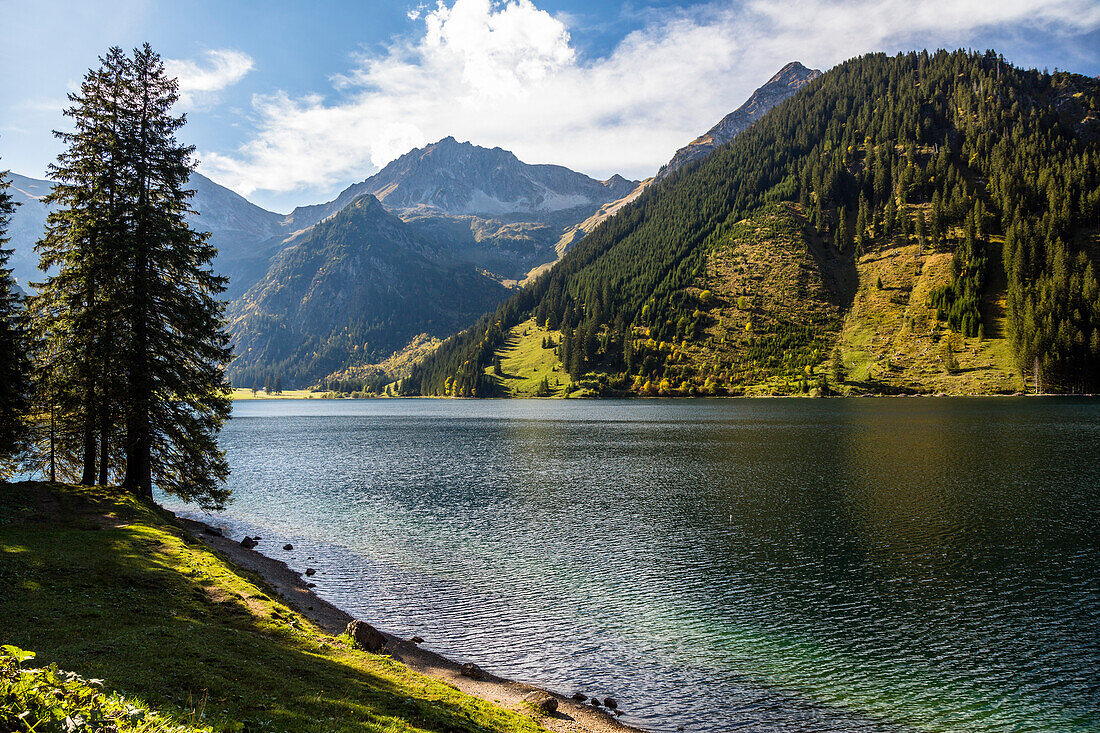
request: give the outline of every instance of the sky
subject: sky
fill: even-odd
[[[270,210],[286,212],[295,206],[329,200],[350,183],[363,180],[400,154],[450,135],[479,145],[509,149],[527,163],[558,163],[603,180],[615,173],[640,180],[653,174],[679,148],[717,122],[790,60],[823,70],[861,53],[929,48],[995,48],[1016,65],[1100,75],[1100,0],[730,0],[711,2],[572,0],[439,0],[435,2],[354,0],[187,0],[0,0],[0,168],[39,178],[61,149],[50,131],[66,128],[66,96],[112,44],[130,48],[148,40],[180,82],[180,109],[189,117],[179,139],[196,146],[200,172]]]

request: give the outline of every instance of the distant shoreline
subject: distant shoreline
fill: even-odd
[[[702,400],[822,399],[935,398],[1047,398],[1052,397],[1075,398],[1098,398],[1100,394],[1090,393],[1039,393],[1025,392],[1003,393],[999,392],[955,394],[941,393],[865,393],[840,395],[782,394],[702,395],[698,396],[665,395],[659,396],[629,394],[605,397],[593,396],[558,397],[450,397],[435,395],[420,395],[398,396],[377,395],[353,397],[349,395],[323,396],[331,393],[291,390],[276,395],[238,396],[235,392],[246,392],[250,390],[234,390],[233,402],[290,400],[359,401],[432,399],[460,401],[512,401],[527,400],[550,401],[591,401],[614,400],[634,401],[661,400],[689,401]]]

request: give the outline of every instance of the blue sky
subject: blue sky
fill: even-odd
[[[0,0],[0,165],[39,178],[59,149],[49,130],[64,127],[64,95],[111,44],[130,48],[148,39],[179,75],[189,121],[181,137],[198,148],[202,172],[274,211],[327,199],[351,182],[361,180],[401,153],[445,136],[513,150],[525,161],[559,163],[603,179],[616,172],[636,179],[651,175],[676,149],[711,126],[791,59],[822,70],[861,52],[943,47],[997,48],[1016,64],[1100,75],[1100,0],[744,0],[694,3],[545,0],[446,0],[432,3],[341,0],[289,2],[115,0],[111,1]]]

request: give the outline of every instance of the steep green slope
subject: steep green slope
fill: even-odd
[[[373,196],[365,195],[330,218],[305,231],[277,256],[264,278],[231,306],[229,312],[236,357],[230,368],[231,379],[239,386],[263,385],[265,373],[280,376],[287,385],[311,383],[340,369],[378,361],[403,348],[419,334],[442,337],[464,327],[505,298],[509,292],[502,286],[416,236],[403,221],[385,211]]]
[[[682,339],[670,356],[679,369],[666,367],[663,378],[684,394],[694,391],[712,394],[723,391],[780,392],[808,390],[818,385],[819,365],[827,359],[840,323],[841,306],[848,300],[855,274],[851,257],[840,256],[817,236],[795,204],[770,204],[749,219],[737,223],[704,252],[704,271],[689,291],[699,302],[691,317],[703,327]],[[655,353],[650,364],[644,363],[632,386],[651,393],[663,390],[661,382],[651,381],[662,359]],[[648,339],[645,346],[635,341],[633,361],[649,355],[654,339]]]
[[[943,275],[905,292],[906,305],[930,310],[937,323],[925,325],[944,361],[940,372],[957,373],[958,340],[982,337],[1003,282],[1005,318],[989,328],[1009,338],[992,368],[1004,377],[951,387],[997,391],[1018,386],[1025,374],[1043,389],[1083,389],[1097,386],[1100,357],[1100,306],[1092,253],[1083,244],[1100,223],[1100,82],[1066,72],[1053,75],[1014,68],[992,53],[939,52],[857,58],[832,69],[711,156],[666,178],[589,235],[553,269],[472,329],[446,342],[405,381],[408,393],[443,394],[448,378],[452,394],[492,394],[494,384],[483,374],[508,328],[531,315],[579,347],[562,358],[574,379],[603,372],[609,386],[684,381],[683,352],[705,352],[734,390],[770,381],[789,382],[792,366],[809,359],[798,350],[818,351],[817,375],[826,362],[822,347],[842,334],[839,362],[861,370],[866,360],[882,361],[881,344],[868,352],[858,325],[830,328],[818,322],[808,344],[778,341],[770,347],[785,357],[778,363],[714,345],[713,317],[698,300],[708,272],[708,253],[724,241],[743,238],[737,228],[771,202],[797,202],[816,247],[817,277],[827,283],[829,259],[848,260],[853,281],[831,294],[841,317],[869,322],[886,309],[881,299],[864,296],[877,254],[912,246],[918,251],[913,271],[932,253],[948,255]],[[653,341],[680,344],[679,355],[668,348],[639,361],[631,353],[640,329]],[[900,379],[907,391],[937,391],[941,385],[920,367]],[[780,323],[801,309],[797,288],[769,313],[756,315]],[[893,376],[856,385],[859,389],[896,391]],[[957,342],[944,350],[943,338]]]

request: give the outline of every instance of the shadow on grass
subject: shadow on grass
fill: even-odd
[[[0,525],[0,618],[5,619],[0,641],[38,652],[37,663],[54,663],[87,677],[103,678],[107,685],[163,709],[194,710],[203,707],[208,720],[243,722],[243,731],[466,731],[473,733],[541,730],[532,721],[462,694],[444,683],[419,676],[392,660],[347,649],[317,632],[245,576],[238,574],[178,528],[162,522],[157,510],[137,504],[118,506],[90,500],[65,487],[57,491],[64,507],[59,517],[21,511],[19,520]],[[0,485],[0,506],[7,506],[20,494]],[[103,511],[116,515],[104,523]]]

